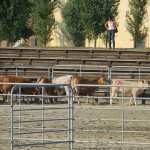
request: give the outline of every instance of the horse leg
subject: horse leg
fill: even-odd
[[[112,105],[113,101],[113,97],[115,97],[116,93],[113,91],[110,96],[110,105]]]

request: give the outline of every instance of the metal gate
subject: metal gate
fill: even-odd
[[[54,96],[48,95],[44,95],[44,87],[51,86],[55,87],[60,86],[67,86],[69,91],[71,90],[70,85],[66,85],[60,84],[61,85],[47,84],[29,84],[31,85],[23,84],[18,84],[20,85],[16,85],[12,88],[11,95],[11,150],[12,150],[16,147],[33,146],[39,146],[56,144],[60,144],[60,145],[65,147],[65,149],[72,149],[73,137],[73,133],[72,135],[73,129],[73,114],[72,110],[73,104],[71,95],[67,96],[69,97],[63,96],[59,96],[59,98],[64,99],[62,98],[67,98],[67,105],[52,105],[46,104],[44,103],[44,99],[50,98],[54,98]],[[18,94],[17,97],[17,101],[19,102],[18,106],[13,104],[16,99],[14,95],[14,89],[18,88],[21,92],[21,88],[36,87],[38,87],[37,86],[42,88],[42,94],[40,95],[28,95]],[[26,98],[38,98],[41,100],[41,104],[37,105],[31,105],[33,104],[27,105],[28,104],[25,105],[21,102]]]

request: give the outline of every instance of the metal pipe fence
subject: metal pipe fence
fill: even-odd
[[[32,70],[36,70],[36,74],[39,74],[37,73],[41,74],[41,76],[45,73],[48,78],[50,79],[51,77],[52,72],[50,71],[52,70],[51,67],[45,66],[30,65],[24,64],[16,64],[12,65],[8,64],[3,64],[5,65],[0,65],[0,69],[1,69],[3,73],[5,69],[5,73],[7,76],[7,73],[10,74],[8,73],[13,71],[14,76],[27,76],[25,75],[28,70],[31,72],[33,72],[29,74],[31,75],[30,76],[32,75],[31,74],[33,75],[34,71]],[[35,76],[32,76],[33,77]]]
[[[10,71],[14,70],[14,72],[13,72],[15,76],[25,75],[28,69],[30,73],[32,69],[33,70],[37,70],[38,74],[42,76],[43,74],[49,78],[49,79],[53,79],[56,75],[67,74],[73,74],[71,75],[77,74],[80,76],[87,76],[91,75],[98,76],[98,75],[103,73],[108,76],[108,80],[109,78],[110,80],[117,76],[118,79],[118,77],[121,79],[128,79],[135,80],[142,79],[149,76],[150,72],[149,71],[150,67],[142,66],[111,66],[113,67],[105,66],[87,65],[56,65],[52,67],[44,66],[39,67],[39,66],[34,65],[18,64],[12,65],[8,65],[4,64],[6,65],[0,65],[0,69],[4,70],[9,73],[9,69]]]
[[[60,145],[61,149],[85,149],[90,147],[95,148],[93,147],[99,148],[100,145],[104,144],[108,145],[109,144],[115,145],[119,144],[144,146],[146,145],[150,146],[149,136],[150,130],[149,108],[150,102],[150,98],[144,97],[137,97],[138,106],[127,106],[128,102],[132,95],[127,95],[123,92],[119,95],[115,97],[119,100],[119,105],[116,105],[115,100],[112,107],[108,103],[110,96],[106,96],[101,93],[97,93],[97,95],[91,96],[84,95],[80,96],[75,96],[71,94],[74,90],[69,85],[63,84],[31,84],[26,83],[22,84],[14,83],[2,83],[5,84],[11,84],[15,85],[12,89],[10,96],[11,96],[11,105],[0,105],[3,110],[0,118],[2,123],[6,119],[5,123],[0,125],[0,131],[2,128],[2,135],[0,138],[2,140],[10,140],[11,146],[10,144],[11,150],[13,150],[16,148],[23,148],[27,146]],[[44,95],[44,87],[51,87],[51,86],[55,87],[60,86],[67,86],[68,90],[69,96],[64,96]],[[132,88],[149,88],[149,86],[144,86],[118,85],[85,85],[77,85],[76,87],[82,86],[83,87],[97,87],[104,92],[107,92],[107,90],[114,86],[117,87],[121,87],[123,90],[125,87]],[[30,95],[22,94],[21,91],[22,88],[27,88],[29,87],[41,87],[42,91],[41,94],[35,95]],[[40,104],[24,104],[22,100],[26,98],[36,98],[40,99]],[[61,103],[51,104],[44,104],[45,99],[50,98],[57,98],[61,98]],[[87,98],[94,99],[98,99],[98,102],[94,105],[91,104],[87,105],[86,100]],[[80,98],[81,105],[77,105],[75,100],[73,105],[73,98]],[[139,102],[144,99],[147,100],[147,105],[141,105]],[[5,132],[11,132],[11,135],[7,134],[7,137],[3,136]],[[19,87],[19,93],[15,93],[14,90]],[[4,108],[10,109],[8,110],[10,111],[6,113]],[[17,100],[19,104],[13,104]],[[52,147],[47,147],[45,148],[49,149]]]
[[[98,75],[97,76],[101,74],[106,74],[108,77],[108,79],[110,75],[109,73],[110,71],[108,70],[110,70],[108,66],[101,66],[91,65],[93,66],[89,65],[55,65],[52,69],[52,76],[51,74],[52,79],[56,76],[54,75],[60,72],[62,73],[64,70],[64,72],[68,72],[68,74],[78,74],[80,76],[86,76],[94,73],[94,75]]]
[[[81,99],[86,98],[86,96],[75,96],[75,98],[79,98],[80,97],[80,100],[83,103],[82,106],[74,106],[74,142],[74,147],[80,149],[93,148],[92,144],[96,145],[107,144],[107,145],[111,144],[115,145],[119,144],[134,145],[138,145],[140,146],[145,145],[149,145],[150,147],[150,142],[148,137],[150,132],[150,120],[148,116],[148,114],[150,110],[149,106],[145,107],[146,106],[127,106],[127,103],[131,97],[131,95],[127,97],[124,93],[124,89],[120,96],[115,97],[120,101],[119,105],[111,106],[107,103],[106,99],[110,99],[110,96],[106,97],[100,96],[92,96],[87,98],[98,98],[99,100],[98,104],[96,105],[84,105],[85,101],[83,101]],[[113,85],[116,87],[120,87],[123,89],[128,87],[129,88],[145,88],[145,86],[141,86],[121,85]],[[94,87],[105,88],[103,87],[108,88],[114,87],[110,85],[90,85],[90,86]],[[143,99],[150,100],[150,98],[137,97],[137,100],[140,101]],[[78,85],[75,87],[90,87],[87,85],[80,84],[82,85]],[[76,114],[79,111],[80,115]],[[95,147],[98,148],[98,146]],[[147,88],[149,87],[148,85]],[[138,115],[140,114],[141,116]],[[145,130],[142,129],[144,128]]]
[[[70,85],[65,84],[56,84],[58,85],[50,84],[30,84],[26,83],[22,84],[14,83],[2,83],[5,84],[13,84],[14,86],[12,89],[11,94],[9,94],[11,97],[11,101],[10,105],[6,105],[5,107],[9,107],[10,111],[8,116],[3,115],[0,117],[1,119],[5,119],[9,118],[9,122],[8,120],[7,123],[8,126],[4,126],[9,133],[8,128],[11,132],[10,136],[8,133],[8,141],[9,139],[11,144],[9,149],[13,150],[16,148],[20,147],[31,146],[55,144],[64,144],[66,150],[67,148],[72,150],[72,139],[73,134],[72,123],[73,125],[72,108],[73,106],[72,97],[70,94],[66,97],[62,96],[57,96],[61,98],[63,101],[65,97],[65,102],[67,102],[63,106],[59,104],[57,105],[46,104],[45,105],[44,100],[48,98],[56,98],[58,97],[53,95],[45,95],[44,92],[44,88],[47,87],[51,87],[66,86],[68,89],[68,91],[71,91]],[[14,93],[15,89],[19,88],[19,92],[23,88],[28,88],[31,87],[41,87],[43,92],[39,95],[28,95],[20,93]],[[24,98],[36,98],[40,99],[41,103],[39,104],[24,104],[23,101]],[[6,140],[6,137],[1,137],[1,140]],[[14,104],[17,99],[18,103],[18,105]],[[1,133],[7,132],[2,130]],[[64,126],[59,125],[64,123]],[[61,114],[63,111],[63,117]],[[57,136],[54,136],[56,132]],[[3,120],[1,120],[2,124]],[[2,128],[1,124],[0,128]],[[52,135],[50,134],[53,133]]]
[[[147,76],[149,76],[150,73],[149,72],[150,67],[142,66],[112,66],[110,69],[110,79],[113,79],[113,75],[119,76],[119,75],[123,77],[124,76],[130,76],[130,79],[133,80],[138,80],[143,79],[142,75]]]

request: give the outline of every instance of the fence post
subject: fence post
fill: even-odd
[[[70,85],[66,87],[68,87],[68,89],[67,89],[69,94],[68,97],[68,149],[71,150],[73,149],[73,104],[72,89]]]
[[[14,86],[11,91],[11,150],[13,150],[14,145],[14,141],[12,140],[14,140],[13,133],[13,93],[15,86]]]

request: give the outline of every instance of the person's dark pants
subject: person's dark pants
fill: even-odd
[[[109,48],[111,48],[111,40],[113,44],[113,48],[115,48],[115,30],[108,30],[108,38]]]

